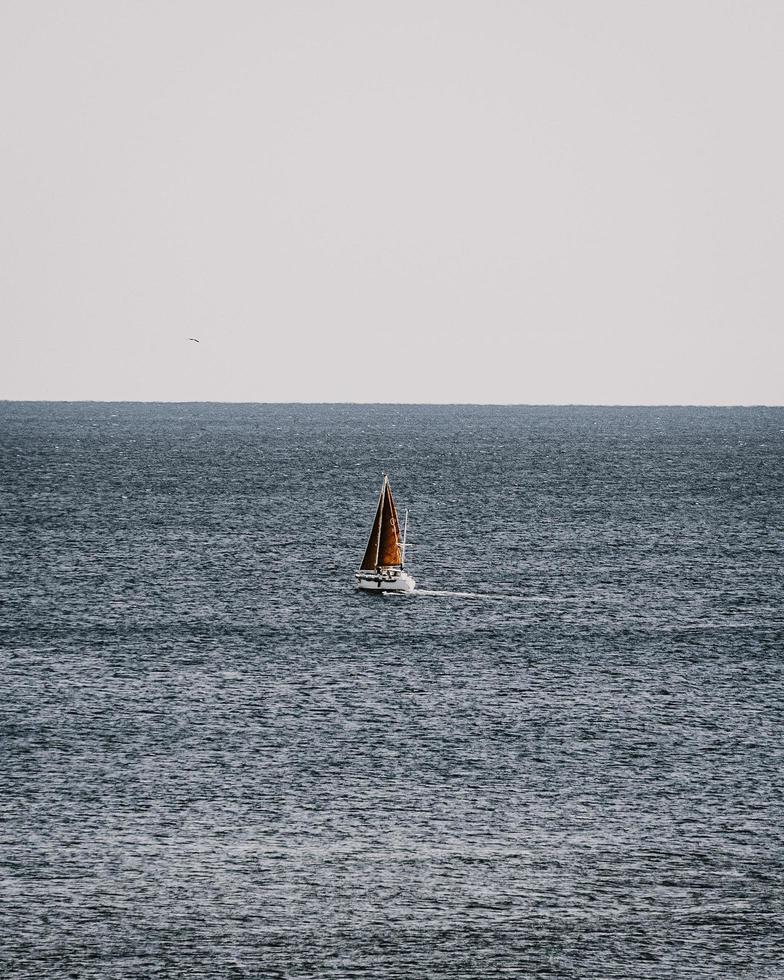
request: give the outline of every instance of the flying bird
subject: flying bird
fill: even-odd
[[[199,339],[192,337],[191,337],[186,338],[190,341],[197,342],[195,343],[200,343]]]

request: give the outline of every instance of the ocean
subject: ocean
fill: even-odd
[[[42,403],[0,403],[0,973],[3,978],[519,978],[784,978],[784,409]],[[409,597],[356,594],[353,581],[373,518],[382,472],[388,472],[398,507],[410,509],[410,569],[421,591]]]

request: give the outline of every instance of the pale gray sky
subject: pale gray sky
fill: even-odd
[[[0,398],[276,401],[366,401],[574,403],[783,403],[784,399],[784,3],[780,0],[394,0],[70,0],[0,0]]]

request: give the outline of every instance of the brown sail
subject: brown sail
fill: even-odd
[[[362,570],[375,570],[379,553],[380,533],[385,496],[383,489],[382,491],[377,510],[364,556],[360,568]]]
[[[379,567],[402,566],[403,562],[400,541],[400,531],[398,518],[389,483],[385,475],[377,510],[365,553],[360,568],[362,570],[373,570]]]
[[[380,544],[378,565],[383,567],[394,566],[402,567],[402,554],[400,544],[401,537],[397,513],[388,480],[385,484],[384,505],[381,524]]]

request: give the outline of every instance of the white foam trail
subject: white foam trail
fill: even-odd
[[[431,597],[454,597],[477,598],[486,597],[477,593],[469,592],[415,589],[412,593],[415,595]],[[494,596],[485,596],[491,598]]]
[[[499,593],[484,593],[455,591],[437,590],[415,589],[410,595],[429,597],[452,597],[519,602],[544,603],[558,602],[559,600],[546,597],[532,596],[528,597]]]

